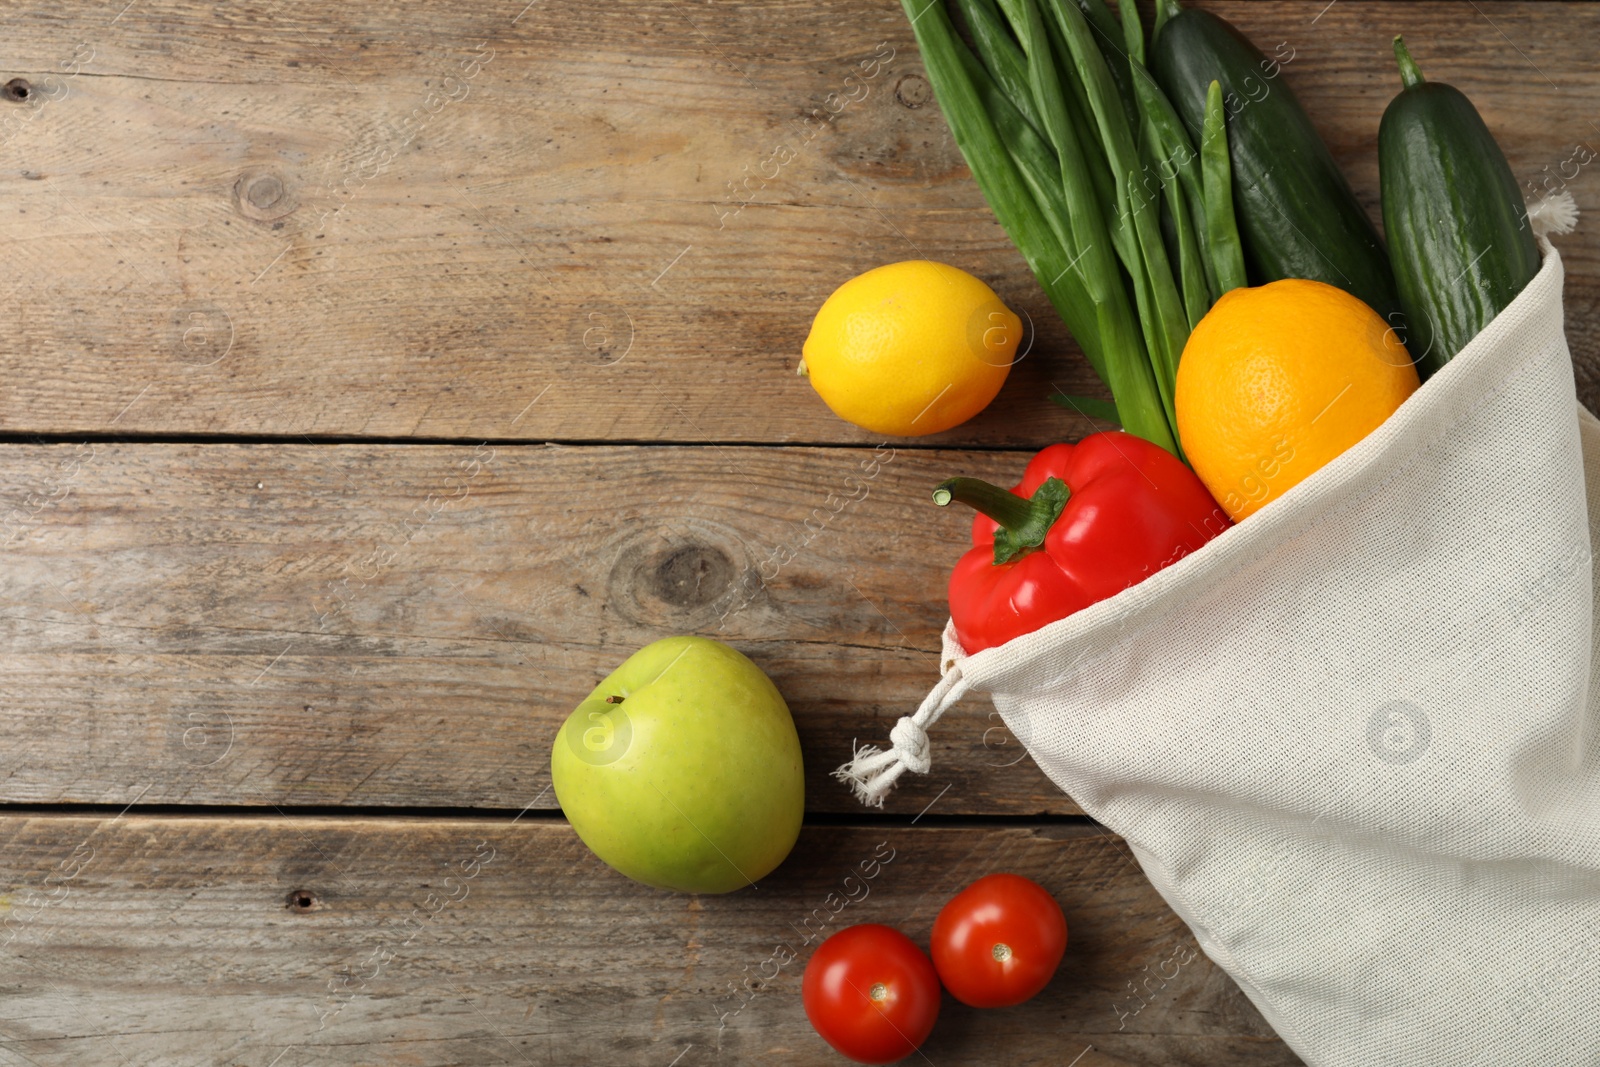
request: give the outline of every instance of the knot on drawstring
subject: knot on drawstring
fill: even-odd
[[[916,712],[897,721],[890,734],[891,749],[885,751],[875,746],[863,746],[855,749],[852,760],[833,772],[833,777],[851,785],[858,800],[869,806],[881,807],[885,797],[896,781],[907,770],[926,775],[931,768],[930,745],[927,730],[948,707],[960,699],[967,689],[958,666],[953,665],[930,692]]]
[[[925,774],[931,769],[928,733],[910,716],[900,718],[891,731],[890,739],[894,752],[905,766],[914,773]]]

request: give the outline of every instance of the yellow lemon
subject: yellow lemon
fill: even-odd
[[[1194,469],[1223,509],[1237,522],[1258,510],[1363,439],[1419,387],[1419,378],[1406,348],[1380,316],[1359,299],[1335,287],[1311,280],[1289,279],[1226,293],[1194,329],[1183,352],[1176,381],[1175,409],[1182,446]]]
[[[970,419],[991,402],[1006,379],[1022,335],[1022,323],[986,284],[962,270],[936,262],[915,259],[879,267],[851,279],[832,293],[814,318],[799,368],[832,411],[845,420],[878,434],[917,437],[946,430]]]

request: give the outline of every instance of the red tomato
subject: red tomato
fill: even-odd
[[[814,1028],[836,1051],[861,1064],[890,1064],[909,1056],[929,1036],[941,1005],[938,977],[926,954],[903,933],[882,924],[862,924],[843,929],[820,944],[805,968],[802,988],[805,1011]]]
[[[1048,984],[1065,952],[1068,934],[1063,912],[1053,897],[1035,882],[1016,874],[998,873],[980,878],[950,900],[935,920],[931,937],[932,958],[946,990],[966,1005],[983,1008],[1016,1005],[1031,998]]]

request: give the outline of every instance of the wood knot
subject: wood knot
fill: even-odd
[[[323,901],[312,891],[304,889],[296,889],[290,891],[287,897],[285,906],[291,913],[304,914],[319,910],[325,907]]]
[[[647,579],[652,594],[668,605],[688,609],[698,608],[715,601],[724,594],[732,583],[735,571],[733,563],[725,553],[715,547],[691,543],[671,550],[657,557]]]
[[[19,77],[8,81],[0,90],[6,99],[14,102],[25,103],[33,96],[33,90],[31,84],[24,78]]]
[[[909,109],[919,109],[932,99],[931,85],[925,77],[917,73],[907,73],[898,79],[895,86],[894,95],[898,103]]]
[[[239,212],[252,220],[268,222],[283,218],[298,208],[298,202],[286,180],[274,170],[263,168],[253,168],[240,175],[234,186],[234,199]]]
[[[668,528],[635,534],[621,546],[608,580],[608,605],[635,623],[651,627],[666,626],[687,631],[715,622],[729,605],[747,598],[745,586],[757,580],[742,541],[728,529],[698,520],[688,520]]]
[[[892,96],[896,106],[872,107],[864,105],[859,113],[851,112],[852,120],[870,127],[859,136],[836,138],[827,149],[831,163],[847,174],[856,175],[871,182],[907,183],[924,189],[932,184],[970,181],[967,165],[952,139],[942,135],[930,138],[940,119],[931,84],[923,71],[913,70],[895,76],[885,75],[884,97]]]

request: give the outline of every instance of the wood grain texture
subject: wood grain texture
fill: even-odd
[[[599,864],[560,820],[395,820],[163,817],[0,817],[6,1006],[0,1060],[39,1065],[217,1063],[248,1067],[371,1064],[422,1066],[497,1064],[693,1067],[708,1063],[830,1065],[841,1062],[809,1028],[798,995],[804,964],[821,938],[856,922],[890,922],[924,945],[943,901],[976,877],[1000,868],[1024,874],[1047,886],[1066,911],[1071,939],[1064,963],[1045,993],[1014,1010],[975,1012],[945,997],[938,1025],[922,1052],[938,1067],[1066,1064],[1090,1048],[1133,1067],[1287,1067],[1299,1063],[1149,886],[1120,841],[1090,826],[996,829],[807,828],[790,859],[757,887],[719,898],[672,895],[637,886]]]
[[[902,782],[887,810],[932,816],[913,826],[878,825],[827,775],[857,740],[880,742],[934,681],[947,570],[966,543],[966,522],[927,503],[929,486],[958,471],[1004,482],[1019,468],[1028,448],[1093,429],[1044,403],[1050,388],[1104,395],[986,207],[950,140],[895,0],[655,0],[599,6],[564,0],[432,6],[68,2],[9,11],[0,82],[24,78],[29,93],[0,97],[0,238],[11,252],[0,301],[0,433],[94,437],[84,444],[0,446],[0,804],[481,807],[525,814],[477,819],[0,814],[0,1064],[317,1065],[835,1063],[800,1011],[799,976],[817,937],[854,922],[889,921],[923,943],[943,900],[979,875],[1004,868],[1039,879],[1065,907],[1073,940],[1058,980],[1038,999],[1011,1012],[972,1012],[949,1000],[925,1054],[931,1063],[1164,1067],[1288,1067],[1298,1062],[1151,888],[1120,841],[1087,823],[940,825],[939,815],[1077,813],[975,697],[933,728],[934,773]],[[683,631],[727,639],[770,673],[794,709],[808,768],[812,821],[791,858],[757,888],[724,897],[671,896],[631,884],[598,862],[550,809],[547,747],[576,699],[637,646]],[[1566,187],[1584,208],[1600,205],[1596,164],[1573,162],[1600,142],[1600,3],[1208,3],[1265,45],[1295,49],[1285,74],[1375,215],[1377,119],[1396,87],[1387,41],[1402,31],[1428,74],[1470,94],[1530,190]],[[836,285],[864,268],[919,256],[968,268],[1034,321],[1036,336],[997,403],[967,426],[894,452],[830,415],[792,368],[814,310]],[[1587,223],[1564,241],[1568,331],[1583,400],[1600,408],[1600,235]],[[301,435],[531,442],[522,446],[313,444]],[[283,437],[274,444],[116,442],[145,434]]]
[[[903,13],[893,0],[733,3],[720,0],[658,0],[598,7],[569,0],[520,0],[415,13],[369,0],[335,7],[141,0],[118,15],[80,0],[21,12],[9,23],[4,75],[38,82],[26,102],[0,102],[0,236],[11,253],[0,319],[0,429],[24,432],[152,432],[415,436],[460,439],[865,442],[791,373],[812,315],[831,289],[861,270],[898,258],[938,258],[972,270],[1033,319],[1038,335],[995,406],[937,443],[1036,445],[1089,428],[1044,402],[1050,386],[1104,395],[980,198],[930,97]],[[1283,78],[1300,96],[1370,207],[1377,203],[1375,131],[1396,84],[1387,41],[1403,30],[1430,77],[1460,85],[1479,105],[1523,181],[1565,183],[1585,208],[1600,205],[1593,163],[1563,177],[1576,147],[1600,139],[1600,72],[1592,61],[1600,4],[1325,2],[1214,3],[1259,42],[1295,50]],[[1561,243],[1568,265],[1567,318],[1585,400],[1600,404],[1600,231],[1589,225]]]
[[[956,471],[1010,484],[1025,461],[1020,454],[832,448],[98,444],[6,447],[0,472],[0,709],[10,725],[0,760],[0,802],[124,804],[145,787],[144,803],[493,807],[551,806],[547,755],[557,727],[603,675],[648,641],[683,632],[718,637],[747,653],[771,675],[790,703],[803,742],[811,811],[863,811],[829,772],[849,757],[853,739],[880,744],[936,681],[948,570],[969,544],[970,518],[932,505],[930,487]],[[932,729],[934,772],[906,778],[887,810],[1026,814],[1079,810],[1023,754],[985,697],[970,698]]]

